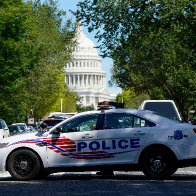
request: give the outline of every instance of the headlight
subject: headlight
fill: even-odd
[[[3,148],[8,147],[6,146],[10,143],[6,142],[8,143],[0,143],[0,149]]]

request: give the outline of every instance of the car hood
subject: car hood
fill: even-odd
[[[34,132],[32,133],[27,133],[18,135],[14,135],[6,138],[0,139],[0,143],[9,143],[9,144],[24,140],[33,139],[39,138],[40,137],[44,137],[44,134],[46,134],[46,132],[41,133],[39,132]]]

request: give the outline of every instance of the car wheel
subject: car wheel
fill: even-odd
[[[35,153],[31,151],[26,149],[21,149],[23,150],[18,150],[13,152],[9,157],[8,159],[7,166],[9,172],[14,179],[19,180],[30,180],[35,178],[39,173],[41,169],[40,161]]]
[[[177,166],[176,159],[172,153],[164,149],[158,148],[154,148],[156,149],[151,149],[146,151],[142,156],[141,161],[140,159],[140,164],[142,168],[142,170],[146,177],[150,178],[151,179],[164,179],[169,177],[173,174],[174,174],[177,169]]]

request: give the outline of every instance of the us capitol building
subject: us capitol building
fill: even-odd
[[[107,101],[116,101],[116,95],[109,92],[106,88],[106,81],[105,83],[106,74],[102,67],[102,60],[97,51],[95,44],[84,34],[81,26],[79,25],[77,29],[77,40],[78,44],[73,53],[73,57],[71,61],[66,64],[65,68],[66,74],[65,81],[69,88],[77,93],[81,98],[81,102],[83,106],[89,106],[93,105],[96,110],[98,102]]]

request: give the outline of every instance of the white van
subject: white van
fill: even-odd
[[[7,125],[4,120],[0,119],[0,140],[2,138],[9,137],[10,133],[9,135],[9,129]]]
[[[182,120],[177,108],[173,100],[146,100],[144,101],[143,101],[139,108],[141,109],[153,111],[158,113],[169,117],[180,121]]]

